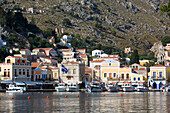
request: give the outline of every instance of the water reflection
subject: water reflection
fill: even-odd
[[[13,94],[5,93],[4,95],[0,95],[0,112],[18,113],[19,112],[37,112],[62,112],[60,113],[67,112],[74,112],[78,113],[80,112],[84,113],[95,112],[110,112],[114,113],[135,112],[144,113],[157,112],[166,113],[170,112],[170,96],[169,98],[170,93],[165,93],[163,96],[161,92],[137,93],[139,92],[126,93],[122,93],[123,95],[124,96],[120,96],[121,92],[117,93],[96,93],[89,94],[89,97],[87,97],[87,93],[60,93],[55,92],[51,93],[46,93],[42,94],[34,93],[30,93],[27,95],[26,93],[22,94]],[[28,96],[32,97],[28,100],[27,98]],[[14,97],[13,101],[10,97]],[[107,95],[103,97],[103,94]],[[65,95],[67,95],[67,98],[65,98]],[[80,95],[77,98],[76,95]],[[46,98],[48,96],[51,98]]]

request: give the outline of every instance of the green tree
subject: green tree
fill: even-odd
[[[6,14],[2,7],[0,7],[0,25],[4,26],[6,22],[5,16]]]
[[[134,63],[140,64],[139,63],[139,59],[138,50],[134,50],[134,51],[131,56],[130,59],[130,65]]]
[[[159,10],[162,12],[160,13],[162,13],[166,12],[170,18],[170,0],[169,1],[168,5],[165,5],[161,6]]]
[[[166,46],[167,43],[170,43],[170,36],[166,36],[162,38],[161,41],[163,46]]]
[[[70,20],[68,18],[64,18],[62,23],[63,23],[64,26],[71,26],[72,25]]]
[[[0,62],[3,62],[5,58],[10,54],[7,52],[5,47],[0,47]]]

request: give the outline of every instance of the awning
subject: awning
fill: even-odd
[[[24,85],[26,84],[21,81],[15,81],[14,83],[17,85]]]
[[[25,84],[31,86],[35,86],[37,84],[35,82],[27,81],[25,81]]]
[[[13,83],[12,80],[8,80],[4,81],[1,81],[2,84],[9,84]]]
[[[140,85],[137,83],[132,83],[132,85]]]

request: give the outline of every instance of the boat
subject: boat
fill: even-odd
[[[146,92],[150,90],[148,88],[143,86],[144,85],[138,85],[136,89],[137,89],[138,92]]]
[[[87,91],[90,92],[102,92],[103,91],[101,86],[99,82],[93,82],[89,84],[87,88]]]
[[[56,88],[55,86],[55,90],[58,92],[65,92],[66,90],[67,85],[63,82],[61,84],[60,82]]]
[[[69,92],[77,92],[79,88],[78,89],[78,84],[76,83],[68,83],[67,86],[66,91]]]
[[[132,85],[130,84],[132,83],[123,83],[122,87],[124,92],[132,92],[134,89]]]
[[[107,83],[106,86],[107,91],[110,92],[115,92],[119,91],[119,88],[117,84],[115,83]]]
[[[10,84],[9,86],[10,87],[6,89],[6,92],[18,92],[22,93],[26,91],[26,87],[21,87],[14,84]]]

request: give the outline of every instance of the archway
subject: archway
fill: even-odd
[[[154,82],[152,87],[154,88],[152,89],[157,89],[157,85],[156,82]]]
[[[161,81],[159,84],[159,90],[161,88],[163,84],[162,83]]]

